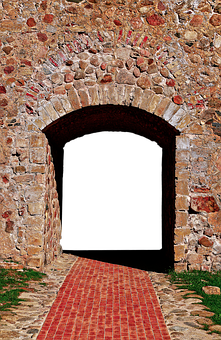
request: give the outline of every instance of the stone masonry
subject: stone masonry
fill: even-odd
[[[134,107],[148,112],[167,122],[179,132],[176,138],[176,197],[175,201],[176,219],[174,230],[174,265],[176,270],[192,269],[221,270],[221,89],[220,85],[221,69],[221,2],[214,0],[167,0],[161,1],[133,0],[68,0],[29,1],[25,0],[0,1],[0,7],[0,159],[0,256],[18,261],[26,266],[41,269],[61,253],[60,241],[61,233],[60,210],[55,178],[55,170],[51,154],[51,148],[43,130],[66,115],[73,115],[83,108],[107,104]]]

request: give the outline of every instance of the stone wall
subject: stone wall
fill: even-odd
[[[220,87],[221,63],[221,2],[204,0],[184,1],[157,1],[141,0],[136,2],[127,0],[105,1],[98,0],[78,1],[9,1],[2,0],[0,10],[0,135],[0,177],[1,185],[0,200],[1,256],[19,261],[28,266],[40,268],[60,253],[59,241],[61,230],[58,195],[56,189],[54,168],[47,139],[43,131],[63,116],[89,106],[112,104],[137,107],[165,120],[181,134],[176,139],[176,223],[174,233],[174,260],[176,270],[200,268],[204,270],[220,269],[221,245],[221,215],[220,211],[221,177],[221,92]]]

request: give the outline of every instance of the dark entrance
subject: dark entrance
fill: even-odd
[[[147,112],[133,107],[107,105],[88,107],[75,111],[62,117],[47,127],[44,131],[50,143],[55,167],[58,193],[60,202],[63,207],[64,238],[63,243],[66,249],[71,248],[76,255],[129,266],[147,270],[164,271],[173,266],[174,260],[173,240],[175,217],[175,136],[179,134],[177,130],[162,119]],[[141,172],[139,177],[139,171],[134,169],[135,174],[130,182],[133,196],[130,192],[127,180],[127,175],[132,176],[133,170],[127,171],[131,158],[122,155],[122,149],[128,156],[133,145],[133,154]],[[66,198],[62,201],[63,157],[67,162],[65,178],[79,177],[79,182],[75,179],[64,182],[64,192],[69,187],[71,197],[70,204]],[[69,153],[73,142],[80,146],[77,152],[79,156],[66,157],[65,152]],[[123,175],[118,177],[116,171],[111,160],[117,158]],[[102,155],[105,162],[101,162],[100,156],[103,148],[102,142],[110,152]],[[138,144],[145,140],[146,146],[141,147],[139,152],[135,150],[136,140]],[[143,249],[139,250],[86,250],[88,249]],[[147,166],[148,161],[159,165],[150,167],[145,169],[144,162]],[[107,177],[112,180],[104,182],[108,188],[103,188],[101,182]],[[77,243],[68,243],[70,234],[72,240],[76,239]],[[149,200],[141,199],[148,192]],[[113,140],[118,138],[118,143],[113,145]],[[116,223],[116,215],[121,222]],[[146,152],[146,163],[143,156]],[[133,178],[137,179],[138,187]],[[114,195],[117,200],[111,200]],[[103,171],[98,172],[99,166]],[[162,188],[162,195],[158,194]],[[90,241],[90,234],[94,245]],[[98,235],[96,242],[94,235]],[[159,226],[162,221],[162,230]],[[142,174],[147,171],[149,175]],[[98,204],[101,208],[99,214]],[[86,158],[82,157],[85,152]],[[78,209],[73,208],[76,204]],[[128,134],[123,134],[124,130]],[[149,181],[145,180],[150,177]]]
[[[62,212],[62,238],[61,243],[63,250],[131,250],[138,250],[149,249],[156,250],[162,248],[162,214],[161,210],[162,206],[162,149],[157,143],[136,134],[128,132],[103,131],[85,135],[75,139],[65,144],[64,153],[63,193]]]

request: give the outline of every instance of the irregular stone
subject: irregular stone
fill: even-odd
[[[205,197],[200,196],[196,197],[191,197],[190,204],[191,208],[195,211],[204,211],[208,213],[215,212],[220,210],[213,196],[207,196]]]
[[[52,23],[53,21],[54,16],[51,14],[45,14],[44,18],[43,19],[44,22],[47,23]]]
[[[36,26],[36,22],[35,22],[34,18],[29,18],[26,23],[29,27],[33,27]]]
[[[213,14],[209,20],[209,23],[212,25],[216,27],[216,26],[220,26],[221,24],[221,14]]]
[[[109,74],[105,74],[100,81],[101,84],[105,84],[110,83],[113,81],[112,77],[113,76]]]
[[[118,48],[116,51],[116,57],[120,59],[127,60],[128,60],[131,52],[131,49],[130,48],[122,47],[123,48]]]
[[[96,67],[100,65],[99,58],[96,56],[92,56],[90,59],[90,63],[94,66]]]
[[[213,229],[209,228],[205,230],[204,233],[205,235],[210,237],[213,236],[213,232],[214,234]]]
[[[151,80],[150,79],[147,75],[144,74],[143,73],[137,81],[137,85],[143,89],[145,89],[150,88],[151,84]]]
[[[6,92],[6,91],[5,87],[1,85],[0,88],[0,94],[5,94]]]
[[[13,72],[14,70],[14,66],[6,66],[4,69],[4,73],[7,74],[9,74]]]
[[[210,247],[213,246],[214,242],[206,237],[207,236],[202,236],[199,240],[198,242],[200,242],[198,243],[206,247]]]
[[[143,24],[142,20],[138,17],[133,17],[130,22],[132,27],[133,27],[134,30],[137,30],[142,28]]]
[[[2,49],[8,56],[10,53],[13,49],[14,48],[10,46],[6,46],[2,48]]]
[[[166,81],[166,85],[170,87],[176,86],[175,85],[176,83],[174,79],[167,79]]]
[[[189,30],[185,31],[185,33],[184,37],[187,41],[188,40],[192,41],[190,40],[196,40],[197,38],[197,32],[195,31],[190,31]]]
[[[6,220],[6,225],[5,232],[10,233],[12,233],[14,230],[14,221],[8,220],[7,222]]]
[[[184,101],[182,97],[178,95],[176,96],[175,96],[172,98],[174,103],[178,105],[184,104],[183,103]]]
[[[69,83],[73,81],[74,79],[74,75],[71,73],[66,73],[64,77],[64,81],[67,83]]]
[[[211,325],[213,326],[209,326],[209,330],[212,331],[214,331],[221,332],[221,325]]]
[[[212,295],[220,295],[220,288],[215,286],[206,286],[202,287],[202,289],[205,294]]]
[[[119,84],[123,84],[134,85],[135,83],[135,76],[134,78],[133,74],[129,73],[127,70],[123,69],[119,71],[116,77],[116,82]]]
[[[162,25],[166,22],[165,21],[161,16],[157,14],[152,14],[154,15],[147,16],[146,19],[149,25],[153,26],[157,26]]]
[[[194,15],[190,22],[190,25],[194,27],[197,27],[202,25],[203,20],[203,16],[201,15]]]
[[[44,42],[48,40],[48,38],[46,34],[44,33],[39,33],[41,32],[37,33],[38,40],[41,42]]]

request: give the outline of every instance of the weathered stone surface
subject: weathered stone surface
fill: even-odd
[[[215,212],[220,210],[213,196],[209,196],[201,197],[203,196],[199,196],[197,197],[192,197],[190,203],[191,208],[195,211],[204,211],[208,213]]]
[[[160,15],[154,14],[150,16],[146,16],[148,17],[146,18],[148,23],[153,26],[157,26],[162,25],[166,22],[165,21]]]
[[[174,248],[174,252],[175,256],[174,260],[177,261],[179,261],[184,258],[185,254],[185,249],[184,245],[175,245]]]
[[[135,83],[135,78],[132,74],[127,71],[123,69],[119,71],[116,78],[116,82],[119,84],[123,84],[134,85]]]
[[[202,290],[205,291],[203,292],[209,295],[220,295],[220,288],[215,286],[205,286],[203,288],[202,286]]]
[[[126,47],[121,47],[123,48],[118,48],[116,52],[116,57],[120,59],[127,60],[128,60],[129,57],[131,52],[131,49]]]
[[[151,84],[151,80],[150,79],[147,75],[144,74],[143,73],[137,81],[137,85],[143,89],[145,89],[150,88]]]
[[[199,240],[198,242],[200,242],[198,243],[206,247],[210,247],[214,245],[213,244],[214,242],[205,236],[202,236]]]

